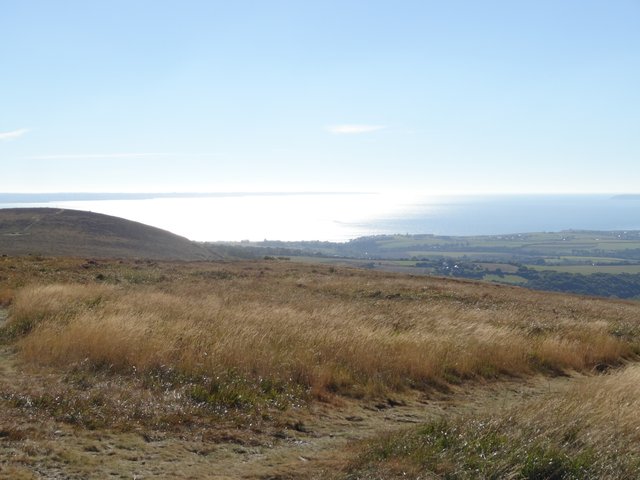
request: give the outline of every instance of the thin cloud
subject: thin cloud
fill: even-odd
[[[162,153],[108,153],[98,154],[92,153],[94,154],[67,154],[45,155],[27,157],[28,159],[35,160],[73,160],[96,159],[131,159],[151,157],[169,157],[176,156],[176,154]]]
[[[9,141],[20,137],[27,133],[30,129],[23,128],[7,132],[0,132],[0,141]]]
[[[333,134],[344,134],[348,135],[368,133],[380,130],[386,128],[385,126],[375,125],[351,124],[344,124],[342,125],[335,125],[327,127],[327,131]]]

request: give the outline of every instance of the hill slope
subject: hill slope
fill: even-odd
[[[16,209],[0,209],[0,254],[18,255],[39,254],[50,256],[88,256],[105,258],[114,257],[157,259],[198,260],[217,257],[214,253],[187,239],[164,230],[116,217],[84,211],[47,208],[20,208]]]
[[[640,366],[622,367],[637,360],[640,349],[640,303],[571,296],[455,279],[430,278],[273,259],[229,262],[98,261],[90,264],[79,258],[0,257],[0,479],[66,478],[295,479],[366,480],[424,478],[640,479]]]

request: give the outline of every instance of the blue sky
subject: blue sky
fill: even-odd
[[[2,2],[0,25],[0,192],[108,191],[361,191],[408,190],[432,193],[485,192],[637,192],[640,179],[640,4],[637,0],[433,1],[310,1],[158,1],[7,1]]]

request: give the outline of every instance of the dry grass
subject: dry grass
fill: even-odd
[[[445,478],[458,479],[495,478],[564,479],[592,478],[607,479],[636,479],[640,473],[640,452],[637,446],[640,439],[640,367],[635,365],[609,375],[585,378],[576,382],[567,391],[550,393],[502,411],[497,403],[493,404],[491,410],[481,415],[468,414],[435,422],[407,432],[390,434],[368,443],[358,462],[353,465],[348,478],[371,479],[394,478]]]
[[[14,293],[12,289],[3,286],[1,287],[0,288],[0,307],[4,307],[9,306],[13,298]]]
[[[163,372],[190,378],[231,378],[241,382],[264,382],[277,389],[302,388],[320,398],[336,393],[358,397],[379,395],[392,390],[439,387],[473,378],[494,378],[501,375],[525,375],[538,371],[588,370],[599,364],[615,364],[634,355],[638,346],[638,304],[592,300],[463,282],[417,278],[272,262],[261,263],[173,265],[142,267],[114,278],[134,278],[128,282],[95,282],[25,286],[15,293],[6,330],[22,335],[18,344],[23,358],[35,363],[67,367],[80,365],[123,373]],[[215,401],[208,390],[196,396]],[[217,390],[220,385],[208,383],[207,388]]]
[[[637,399],[638,369],[585,382],[571,394],[549,396],[501,413],[502,403],[488,392],[501,390],[489,381],[509,378],[509,385],[521,385],[519,378],[538,373],[556,375],[566,371],[598,371],[637,357],[640,344],[640,304],[536,292],[510,287],[275,261],[224,263],[172,263],[0,257],[0,316],[9,315],[0,332],[0,478],[65,475],[70,478],[104,477],[117,472],[129,478],[138,473],[203,479],[232,467],[235,477],[248,476],[247,449],[256,447],[252,477],[329,478],[346,460],[345,439],[369,435],[415,413],[436,412],[444,399],[449,413],[472,386],[477,394],[467,400],[490,409],[484,416],[453,416],[412,432],[387,436],[369,445],[348,476],[352,478],[391,478],[402,470],[410,477],[491,478],[555,478],[612,478],[614,470],[631,479],[636,471]],[[342,448],[340,461],[321,468],[301,456],[315,455],[319,447],[329,457]],[[111,434],[115,442],[131,437],[133,443],[119,451],[96,442]],[[543,465],[553,465],[564,477],[545,476]],[[312,475],[290,473],[307,462]],[[157,454],[167,446],[172,449],[164,464]],[[189,471],[197,450],[198,469]],[[401,404],[390,413],[391,398]],[[451,389],[450,396],[432,391]],[[412,388],[429,393],[404,392]]]

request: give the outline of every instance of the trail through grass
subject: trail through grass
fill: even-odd
[[[640,404],[640,366],[633,365],[608,375],[581,378],[568,384],[560,391],[549,390],[517,404],[495,402],[483,412],[464,412],[433,420],[418,428],[384,435],[366,444],[358,462],[352,466],[349,478],[369,479],[388,478],[439,478],[462,479],[491,478],[554,479],[636,479],[640,471],[640,451],[637,446],[640,435],[640,418],[637,414]]]
[[[411,394],[367,401],[347,399],[328,403],[316,402],[303,408],[292,408],[270,419],[243,420],[235,416],[209,416],[206,410],[189,407],[188,399],[178,411],[179,400],[169,395],[153,395],[121,378],[113,378],[67,375],[51,370],[34,370],[21,362],[10,347],[0,348],[0,389],[4,394],[0,399],[0,479],[35,478],[101,479],[106,477],[235,479],[275,478],[298,479],[344,479],[358,451],[353,446],[390,431],[404,431],[408,425],[418,425],[459,413],[483,411],[495,403],[505,407],[545,393],[562,391],[573,381],[571,377],[559,377],[549,380],[537,376],[527,381],[516,380],[465,387],[452,387],[449,393]],[[99,424],[88,425],[75,423],[67,414],[90,413],[88,409],[123,417],[106,428]],[[65,410],[57,415],[52,401],[57,397],[66,399]],[[167,424],[168,419],[176,420],[181,413],[189,421],[183,424]],[[161,423],[146,422],[141,416],[155,414]],[[135,403],[138,416],[126,417]],[[109,412],[109,408],[119,406],[121,410]]]

